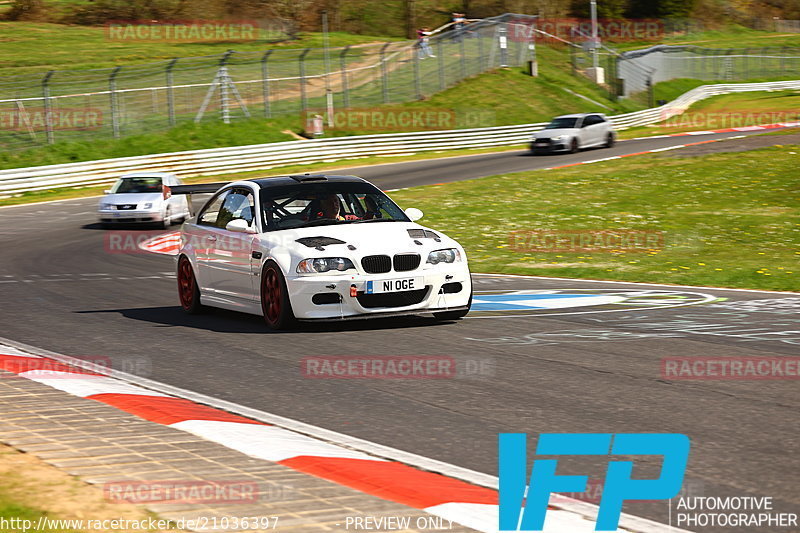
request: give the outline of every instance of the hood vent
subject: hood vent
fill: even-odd
[[[339,240],[339,239],[322,236],[316,236],[314,237],[307,237],[296,239],[296,243],[297,242],[306,246],[310,248],[315,248],[319,250],[323,250],[323,247],[326,246],[340,244],[346,244],[345,241]]]
[[[409,235],[412,239],[429,238],[433,239],[437,242],[441,241],[440,237],[434,232],[430,230],[427,230],[415,228],[413,229],[407,229]]]

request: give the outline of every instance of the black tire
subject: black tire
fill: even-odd
[[[438,320],[458,320],[462,318],[467,315],[471,307],[473,294],[471,289],[470,297],[468,301],[467,308],[462,310],[454,311],[450,311],[438,312],[432,314]]]
[[[606,148],[610,148],[614,146],[615,142],[615,137],[613,133],[608,133],[607,138],[605,146]]]
[[[181,306],[186,313],[191,314],[197,314],[202,313],[206,307],[201,304],[199,288],[191,265],[191,261],[185,256],[181,256],[178,262],[177,277],[179,298]]]
[[[577,138],[573,138],[570,144],[570,148],[569,152],[572,153],[577,153],[579,150],[579,146]]]
[[[297,322],[292,309],[284,276],[279,266],[273,261],[267,261],[264,266],[261,278],[260,298],[265,323],[271,330],[285,330],[294,328]]]

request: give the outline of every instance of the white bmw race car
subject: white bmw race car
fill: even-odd
[[[459,319],[468,313],[472,298],[471,278],[464,249],[453,239],[415,223],[423,214],[417,209],[401,210],[387,195],[370,183],[356,176],[306,175],[256,179],[220,184],[174,186],[173,194],[217,191],[201,210],[181,227],[181,246],[176,260],[180,305],[189,313],[198,313],[206,305],[261,315],[271,329],[288,329],[298,320],[326,320],[429,313],[440,319]]]

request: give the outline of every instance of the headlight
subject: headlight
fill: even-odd
[[[430,253],[426,262],[430,264],[447,263],[452,263],[456,261],[461,261],[461,255],[458,249],[453,248],[449,249],[437,250]]]
[[[101,203],[100,205],[100,209],[104,210],[108,210],[113,209],[114,205],[115,204],[107,203]]]
[[[335,257],[331,258],[313,258],[305,259],[299,263],[296,269],[298,273],[320,273],[332,271],[344,271],[356,268],[349,258]]]
[[[151,209],[153,204],[150,202],[143,204],[143,209],[148,210],[146,209]]]
[[[560,136],[553,137],[553,141],[554,140],[558,141],[567,139],[567,135],[558,135]]]

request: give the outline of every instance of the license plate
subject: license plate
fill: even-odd
[[[550,143],[544,142],[537,142],[533,144],[536,146],[546,146]]]
[[[389,280],[371,281],[367,281],[365,291],[367,294],[371,294],[409,291],[424,288],[424,277],[413,277],[411,278],[402,278]]]

